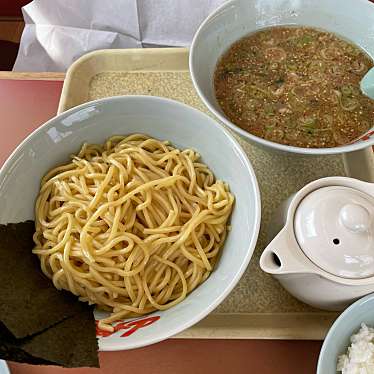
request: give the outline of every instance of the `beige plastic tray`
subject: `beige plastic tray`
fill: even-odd
[[[260,255],[266,244],[266,233],[271,215],[283,200],[312,180],[325,176],[344,175],[342,160],[339,156],[312,157],[272,154],[238,139],[250,158],[257,176],[262,196],[262,225],[256,250],[246,272],[234,290],[216,310],[198,324],[178,335],[183,338],[244,338],[279,339],[322,339],[337,315],[313,309],[299,302],[291,296],[270,276],[262,272],[258,264]],[[134,94],[144,94],[168,97],[184,102],[205,112],[207,111],[195,92],[188,71],[188,49],[160,49],[106,50],[89,53],[74,63],[68,71],[65,80],[58,111],[61,112],[87,101],[110,96]]]

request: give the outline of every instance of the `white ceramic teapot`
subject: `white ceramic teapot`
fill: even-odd
[[[285,202],[272,223],[272,231],[277,234],[264,251],[260,260],[261,269],[273,275],[292,295],[304,302],[318,308],[329,310],[342,310],[356,299],[374,291],[374,184],[343,177],[330,177],[317,180],[307,185]]]

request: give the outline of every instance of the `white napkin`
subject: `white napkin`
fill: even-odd
[[[22,9],[25,22],[25,28],[22,36],[18,55],[13,70],[18,71],[64,71],[78,58],[88,52],[99,49],[114,48],[133,48],[165,46],[188,46],[196,30],[205,17],[225,0],[71,0],[35,0]]]

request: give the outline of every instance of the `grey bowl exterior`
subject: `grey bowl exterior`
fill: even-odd
[[[332,326],[327,335],[322,346],[319,357],[317,368],[317,374],[336,374],[337,357],[345,352],[350,344],[350,336],[358,331],[362,322],[372,327],[374,326],[374,294],[371,294],[357,301],[345,310],[337,319]]]

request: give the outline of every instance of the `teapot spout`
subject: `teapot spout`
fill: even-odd
[[[263,252],[260,258],[260,266],[262,270],[270,274],[276,275],[296,273],[311,273],[318,272],[314,265],[302,252],[291,230],[286,225],[268,245]]]

